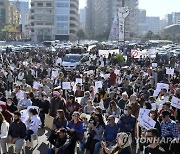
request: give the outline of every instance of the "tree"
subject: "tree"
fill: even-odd
[[[85,32],[81,29],[77,32],[77,37],[81,40],[85,39],[86,37],[86,36]]]
[[[154,35],[152,31],[150,31],[145,35],[145,39],[146,38],[150,40],[152,39],[153,35]]]

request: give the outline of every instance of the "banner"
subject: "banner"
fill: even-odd
[[[166,69],[166,74],[171,75],[175,74],[174,73],[174,68],[172,69]]]
[[[95,88],[98,88],[96,89],[101,88],[102,88],[102,81],[96,81],[95,84]]]
[[[141,126],[146,129],[148,130],[154,128],[156,123],[156,121],[155,121],[146,114],[145,113],[139,122],[140,126]]]
[[[71,85],[70,82],[62,82],[62,89],[67,90],[71,89]]]
[[[176,108],[179,109],[180,109],[180,99],[176,97],[173,96],[171,101],[171,105]]]

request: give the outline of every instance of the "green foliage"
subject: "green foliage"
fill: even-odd
[[[115,56],[117,60],[121,63],[124,63],[125,61],[125,60],[122,54],[116,54],[116,56]]]
[[[86,36],[85,32],[81,29],[77,32],[77,37],[81,40],[85,39],[86,37]]]

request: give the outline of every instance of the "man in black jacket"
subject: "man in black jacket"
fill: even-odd
[[[71,154],[72,149],[70,148],[72,148],[71,143],[72,145],[71,139],[67,134],[67,132],[65,128],[61,128],[57,133],[58,133],[58,137],[56,141],[55,148],[55,153],[60,154]]]
[[[15,144],[16,154],[19,154],[21,150],[24,143],[24,140],[26,136],[26,127],[24,123],[20,120],[21,114],[19,112],[15,112],[14,115],[14,121],[10,126],[8,134],[9,136],[9,143],[14,144]]]

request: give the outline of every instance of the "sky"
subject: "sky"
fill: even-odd
[[[180,0],[139,0],[139,8],[141,9],[145,9],[147,14],[147,16],[159,16],[162,20],[166,14],[174,12],[180,12]],[[80,6],[80,8],[82,8],[86,6],[86,0],[79,0]]]

